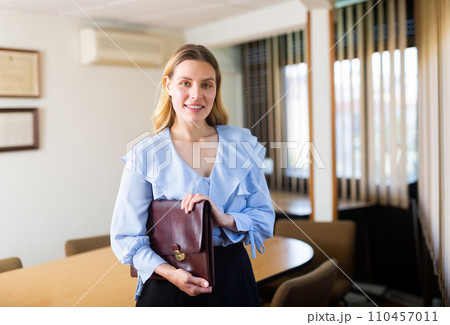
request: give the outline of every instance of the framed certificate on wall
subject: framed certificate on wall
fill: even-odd
[[[19,109],[0,109],[0,151],[24,150],[29,149],[37,149],[39,146],[38,113],[37,108],[21,108]]]
[[[40,97],[40,74],[39,51],[33,51],[14,49],[8,49],[0,48],[0,97]]]

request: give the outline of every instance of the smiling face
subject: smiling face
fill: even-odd
[[[210,113],[212,109],[216,95],[217,88],[216,85],[216,76],[214,68],[207,62],[195,60],[185,60],[176,66],[170,78],[167,75],[164,79],[168,92],[172,98],[172,102],[176,115],[177,123],[182,121],[198,125],[203,123]]]

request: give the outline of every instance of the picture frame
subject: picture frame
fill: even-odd
[[[0,97],[40,97],[41,93],[40,78],[40,56],[39,51],[0,48]]]
[[[6,109],[0,109],[0,152],[17,150],[38,149],[39,147],[39,133],[38,112],[38,108],[24,108],[12,109],[8,108]]]

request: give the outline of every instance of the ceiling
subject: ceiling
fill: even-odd
[[[135,24],[149,27],[168,28],[181,30],[244,14],[271,6],[289,2],[299,2],[299,0],[0,0],[0,9],[23,11],[66,17],[80,18],[87,19],[86,15],[95,21],[107,21],[122,24]]]

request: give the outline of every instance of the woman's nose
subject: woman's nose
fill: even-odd
[[[195,86],[194,85],[191,89],[191,91],[190,95],[192,99],[197,99],[201,97],[202,96],[201,89],[199,87]]]

